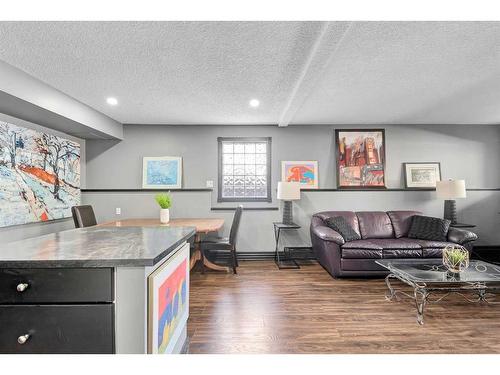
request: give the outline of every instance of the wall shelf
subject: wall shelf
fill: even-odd
[[[214,190],[211,188],[182,188],[180,189],[81,189],[81,192],[85,193],[92,192],[106,193],[127,192],[163,192],[167,191],[174,192],[210,192]]]
[[[243,210],[246,211],[277,211],[280,209],[277,207],[244,207]],[[211,207],[211,211],[232,211],[236,210],[236,207]]]

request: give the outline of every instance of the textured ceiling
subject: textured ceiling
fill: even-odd
[[[194,124],[286,124],[453,123],[500,123],[500,23],[492,22],[150,22],[0,22],[0,59],[24,71],[123,123]],[[104,102],[107,96],[117,96],[120,105],[111,108]],[[262,105],[256,109],[248,107],[248,100],[258,98]]]

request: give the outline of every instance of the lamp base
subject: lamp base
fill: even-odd
[[[282,222],[285,224],[293,224],[293,216],[292,201],[284,201],[283,204],[283,217]]]
[[[451,224],[456,224],[457,222],[457,216],[456,201],[454,200],[445,200],[444,203],[444,219],[447,219],[451,221]]]

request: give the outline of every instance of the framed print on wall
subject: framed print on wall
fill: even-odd
[[[318,161],[281,161],[282,172],[281,181],[290,182],[299,182],[301,189],[303,188],[318,189]]]
[[[337,164],[337,184],[338,188],[385,188],[385,129],[336,129],[335,132]]]
[[[160,189],[180,189],[182,186],[182,157],[175,157],[166,156],[162,157],[143,157],[143,188]]]
[[[440,162],[418,162],[416,163],[403,163],[405,174],[405,188],[423,189],[436,188],[436,182],[441,180]]]

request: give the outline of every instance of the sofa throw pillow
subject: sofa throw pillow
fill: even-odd
[[[408,233],[408,237],[411,238],[426,240],[443,241],[447,241],[447,236],[451,221],[443,219],[425,216],[413,216],[412,222]]]
[[[337,232],[343,237],[345,242],[348,242],[361,239],[360,235],[352,228],[345,218],[341,216],[332,217],[325,220],[326,224],[331,228]]]

